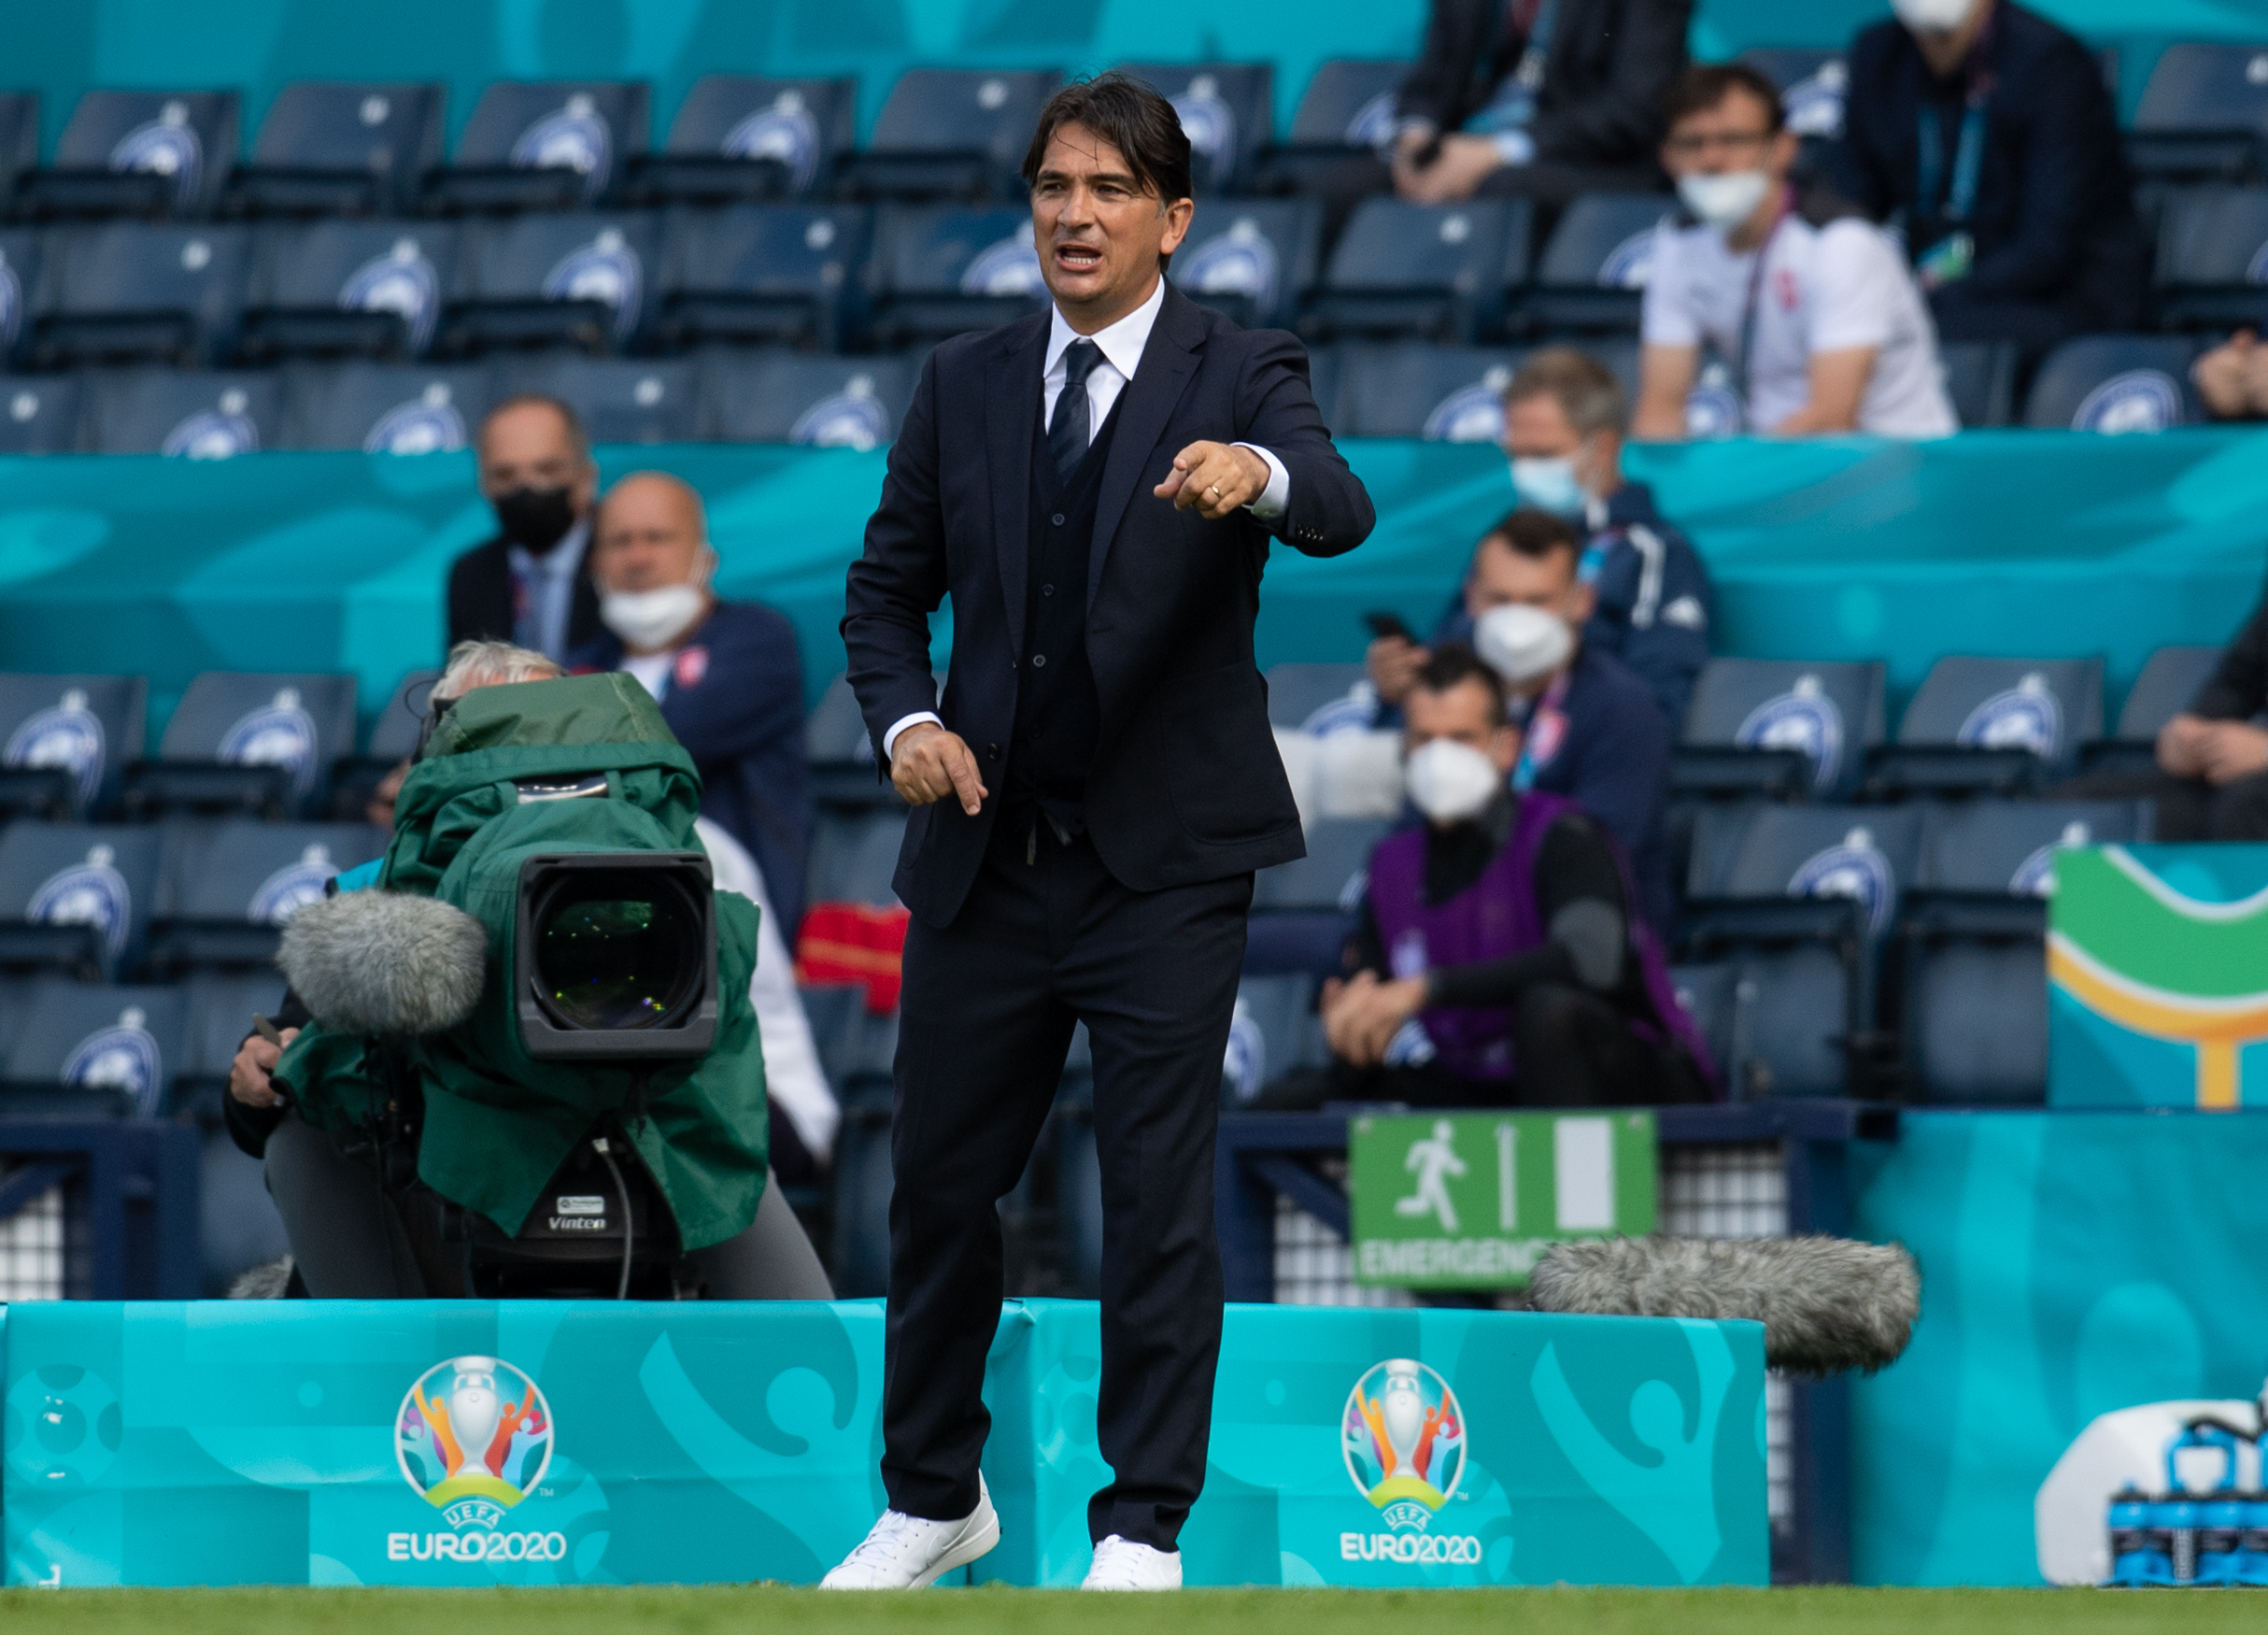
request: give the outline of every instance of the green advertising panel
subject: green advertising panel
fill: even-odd
[[[1657,1186],[1655,1125],[1650,1111],[1605,1114],[1489,1113],[1362,1116],[1350,1126],[1350,1183],[1355,1281],[1375,1286],[1449,1288],[1524,1287],[1536,1263],[1553,1244],[1568,1239],[1643,1234],[1653,1230]]]

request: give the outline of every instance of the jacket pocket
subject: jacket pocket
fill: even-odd
[[[1210,843],[1231,843],[1261,837],[1298,820],[1268,718],[1265,683],[1250,661],[1241,661],[1180,677],[1167,687],[1158,707],[1156,743],[1165,762],[1167,778],[1181,823],[1193,838]]]

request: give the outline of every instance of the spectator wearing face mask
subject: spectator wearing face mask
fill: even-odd
[[[1626,399],[1614,375],[1596,359],[1571,348],[1546,348],[1531,355],[1514,375],[1505,393],[1505,447],[1520,503],[1549,512],[1587,532],[1581,575],[1593,589],[1595,604],[1581,633],[1585,647],[1618,657],[1652,692],[1674,736],[1681,724],[1695,679],[1708,658],[1714,597],[1703,562],[1680,532],[1659,515],[1648,486],[1623,477],[1621,450],[1627,427]]]
[[[1327,982],[1319,1008],[1335,1060],[1333,1095],[1431,1106],[1597,1106],[1706,1100],[1708,1053],[1674,997],[1657,939],[1631,912],[1630,872],[1609,833],[1571,801],[1506,781],[1523,751],[1495,675],[1464,646],[1446,644],[1422,665],[1406,701],[1407,786],[1425,822],[1385,838],[1372,852],[1359,928],[1348,949],[1349,979]]]
[[[575,672],[621,670],[634,675],[659,702],[663,718],[694,761],[702,781],[702,815],[729,832],[755,859],[788,947],[800,919],[812,819],[804,746],[803,679],[794,628],[781,613],[758,604],[720,602],[710,587],[716,565],[701,499],[689,486],[664,473],[626,476],[609,490],[596,516],[590,562],[603,630],[569,660]]]
[[[1751,68],[1736,64],[1691,68],[1672,89],[1663,154],[1687,214],[1658,228],[1643,302],[1640,400],[1634,429],[1641,438],[1677,442],[1704,420],[1715,429],[1787,436],[1857,432],[1907,439],[1951,435],[1959,424],[1942,383],[1935,325],[1899,249],[1888,234],[1830,193],[1790,181],[1800,150],[1772,83]]]
[[[556,662],[600,633],[597,595],[583,569],[598,476],[587,435],[572,407],[551,397],[522,393],[497,405],[483,422],[476,441],[479,489],[497,515],[499,534],[456,559],[447,582],[447,649],[466,641],[505,641],[543,654]]]

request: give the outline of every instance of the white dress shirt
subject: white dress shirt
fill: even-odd
[[[576,581],[582,568],[591,530],[588,516],[575,521],[564,537],[541,558],[516,543],[508,547],[508,560],[517,594],[514,635],[516,645],[532,648],[558,662],[564,662]]]
[[[1091,339],[1103,354],[1086,377],[1085,387],[1089,399],[1088,434],[1091,443],[1139,365],[1166,293],[1162,276],[1147,300],[1131,313],[1090,336],[1083,336],[1070,326],[1058,308],[1051,308],[1051,327],[1042,378],[1042,425],[1049,425],[1068,377],[1066,353],[1075,339]],[[1253,444],[1238,443],[1260,456],[1269,467],[1270,476],[1261,494],[1245,507],[1256,518],[1266,521],[1282,515],[1289,503],[1289,471],[1270,450]],[[933,710],[911,713],[893,724],[885,735],[883,748],[886,763],[900,734],[910,726],[924,721],[943,724]]]

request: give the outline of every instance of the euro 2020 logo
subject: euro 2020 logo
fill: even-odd
[[[1464,1473],[1467,1452],[1465,1417],[1454,1394],[1439,1372],[1412,1359],[1390,1359],[1373,1366],[1357,1381],[1349,1397],[1342,1419],[1342,1448],[1350,1477],[1391,1528],[1422,1532],[1455,1492]]]
[[[411,1386],[397,1418],[396,1451],[404,1479],[430,1503],[447,1513],[464,1500],[485,1501],[485,1515],[464,1517],[494,1524],[503,1510],[517,1505],[541,1481],[550,1463],[555,1433],[549,1407],[535,1383],[523,1372],[496,1358],[467,1355],[437,1364]],[[452,1526],[463,1525],[454,1514],[447,1515]]]

